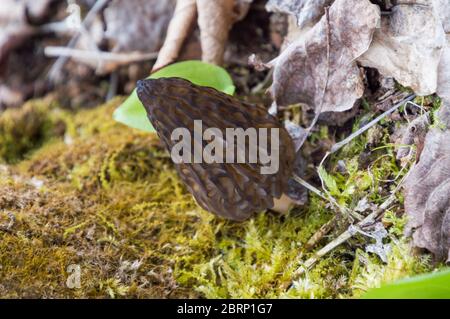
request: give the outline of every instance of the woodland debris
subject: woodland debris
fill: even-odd
[[[406,235],[411,235],[414,246],[425,249],[432,253],[436,260],[450,261],[450,145],[448,142],[450,139],[450,128],[442,129],[442,127],[435,127],[430,130],[426,136],[423,149],[422,154],[418,163],[412,170],[405,182],[405,209],[408,216],[408,222],[405,229]],[[450,123],[449,118],[442,119],[442,123]],[[442,112],[441,114],[449,115],[449,113]]]
[[[137,58],[159,50],[163,43],[167,28],[175,7],[175,0],[162,1],[154,0],[138,0],[134,1],[112,0],[103,2],[104,9],[97,5],[91,9],[95,14],[88,20],[88,15],[82,25],[77,27],[81,30],[79,38],[69,44],[67,50],[80,50],[71,54],[60,54],[65,58],[69,57],[78,62],[83,63],[96,70],[97,74],[108,74],[114,71],[119,67],[142,59]],[[119,59],[106,58],[108,63],[104,63],[105,56],[110,56],[115,54],[123,56]],[[100,51],[99,46],[105,50]],[[84,50],[85,54],[79,54]],[[98,52],[98,57],[94,54]]]
[[[332,219],[320,227],[320,229],[312,236],[310,238],[307,242],[304,247],[306,251],[311,251],[323,238],[335,228],[338,222],[338,219],[335,215]]]
[[[86,15],[80,26],[78,26],[78,32],[74,35],[72,37],[67,46],[68,48],[72,48],[77,45],[81,35],[80,32],[89,29],[94,22],[98,20],[98,13],[108,4],[110,0],[97,0],[92,6],[89,11]],[[61,71],[64,66],[69,59],[69,57],[59,57],[52,66],[48,74],[48,78],[54,83],[58,83],[62,81]],[[89,41],[89,35],[88,38]]]
[[[101,64],[101,73],[111,73],[118,67],[122,65],[127,65],[132,63],[155,59],[159,53],[154,52],[142,53],[137,51],[128,53],[118,53],[103,51],[92,51],[76,49],[72,49],[67,47],[59,47],[47,46],[45,49],[45,54],[50,57],[70,57],[94,68],[96,68]]]
[[[402,106],[407,102],[412,100],[417,96],[413,94],[409,95],[405,99],[391,107],[391,108],[378,116],[363,127],[359,129],[353,133],[343,140],[335,144],[334,144],[329,153],[330,154],[335,153],[352,140],[366,131],[375,125],[384,118],[389,115],[396,111],[396,110]]]
[[[127,53],[137,51],[145,53],[158,51],[162,45],[166,34],[167,28],[174,12],[176,0],[167,0],[163,1],[157,0],[136,0],[132,1],[124,0],[113,0],[105,9],[103,14],[104,16],[106,29],[104,34],[105,38],[111,42],[109,51],[116,52]]]
[[[225,46],[228,39],[228,34],[233,22],[233,9],[235,5],[235,0],[218,0],[214,1],[206,0],[197,0],[198,16],[198,23],[201,35],[202,59],[205,62],[221,65],[223,62],[223,57],[225,50]]]
[[[174,62],[178,56],[186,38],[194,24],[197,10],[196,5],[196,0],[177,0],[177,1],[173,16],[169,24],[166,37],[163,45],[159,53],[158,58],[153,67],[153,71],[154,71]]]
[[[393,77],[403,86],[411,87],[417,95],[427,95],[435,93],[437,88],[438,67],[445,43],[445,34],[442,23],[436,12],[431,0],[424,0],[426,5],[422,2],[418,4],[398,4],[392,8],[391,14],[381,16],[381,27],[376,30],[373,41],[368,51],[357,60],[364,66],[375,68],[384,76]]]
[[[297,270],[292,281],[294,281],[313,266],[324,256],[357,234],[360,230],[364,231],[366,227],[371,227],[386,209],[396,201],[396,194],[403,182],[403,179],[397,186],[395,190],[391,194],[378,208],[367,216],[361,221],[355,225],[351,225],[342,233],[335,239],[322,248],[318,251],[311,257],[302,264]]]
[[[175,61],[178,57],[184,42],[193,28],[196,15],[198,16],[198,24],[200,31],[200,38],[202,49],[202,60],[206,62],[220,65],[222,62],[229,31],[234,23],[244,18],[247,13],[252,0],[217,0],[213,1],[201,0],[177,0],[177,3],[174,14],[169,26],[166,39],[155,64],[152,71],[154,71]]]
[[[442,54],[440,62],[438,71],[437,88],[437,95],[440,96],[448,105],[450,102],[450,33],[447,37],[447,43],[445,48]]]
[[[278,12],[290,14],[296,17],[298,27],[301,28],[309,27],[315,25],[321,18],[324,15],[326,7],[331,5],[335,0],[296,0],[292,1],[288,0],[269,0],[266,5],[266,9],[271,12]]]
[[[372,4],[367,0],[360,1],[352,0],[348,1],[338,0],[330,7],[328,15],[323,16],[321,20],[306,34],[293,43],[272,63],[274,67],[274,82],[271,89],[271,93],[278,106],[285,106],[298,103],[304,103],[313,109],[315,113],[344,111],[352,108],[356,100],[362,96],[364,91],[364,86],[361,74],[355,60],[367,50],[371,42],[373,33],[378,24],[380,14],[378,6]]]

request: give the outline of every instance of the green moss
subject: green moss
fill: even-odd
[[[389,283],[398,279],[429,271],[430,271],[429,261],[427,257],[418,258],[409,253],[409,246],[403,241],[398,242],[393,242],[391,246],[391,252],[388,256],[387,264],[381,264],[373,259],[375,258],[361,251],[357,251],[357,253],[354,265],[355,269],[354,270],[357,275],[351,280],[350,285],[353,290],[354,297],[359,297],[368,290],[372,288],[378,288],[383,284]]]
[[[39,138],[16,153],[15,160],[26,154],[26,160],[0,169],[0,295],[4,297],[84,297],[107,298],[157,297],[258,298],[323,298],[359,296],[361,292],[380,283],[425,270],[426,263],[409,255],[405,243],[395,246],[388,263],[384,265],[378,257],[359,252],[367,242],[367,238],[356,238],[339,247],[324,257],[310,270],[293,282],[294,272],[315,252],[305,250],[304,245],[319,228],[336,214],[327,202],[315,196],[310,196],[308,205],[294,209],[286,216],[266,212],[258,214],[250,220],[240,223],[226,221],[200,209],[180,181],[167,154],[155,136],[128,128],[111,120],[112,112],[122,99],[116,99],[102,107],[73,114],[64,113],[54,106],[50,113],[43,112],[39,132],[49,132],[44,128],[54,115],[64,123],[64,135],[42,133]],[[392,148],[384,147],[372,152],[365,165],[361,165],[360,152],[366,148],[367,136],[363,135],[333,157],[325,170],[336,185],[335,195],[342,205],[352,209],[361,198],[368,197],[374,204],[380,204],[391,190],[393,182],[385,182],[403,176],[396,164]],[[392,230],[389,241],[398,242],[402,231],[401,205],[394,205],[382,221]],[[69,265],[78,264],[81,270],[81,288],[71,289],[66,286]],[[318,249],[337,236],[346,224],[345,219],[313,248]],[[22,132],[24,141],[35,135],[35,130]],[[345,162],[346,172],[338,171],[338,159]],[[43,108],[51,103],[45,100],[32,103]],[[387,132],[383,129],[380,144],[385,145]],[[9,134],[8,130],[0,132],[0,139]],[[329,132],[322,128],[321,136]],[[24,116],[18,116],[20,124]]]
[[[277,215],[262,213],[250,220],[242,223],[224,223],[216,224],[209,221],[203,225],[208,231],[200,237],[202,242],[197,245],[204,245],[205,241],[209,241],[208,257],[200,261],[188,256],[181,258],[175,273],[179,275],[179,282],[185,285],[195,285],[197,291],[209,298],[274,298],[283,296],[292,279],[293,273],[299,266],[302,258],[303,245],[320,226],[330,219],[331,215],[315,198],[309,210],[281,217]]]
[[[14,163],[20,160],[32,150],[42,145],[45,140],[63,133],[65,129],[64,124],[61,118],[63,113],[61,110],[55,111],[55,105],[48,100],[40,101],[27,102],[23,107],[16,109],[10,109],[4,112],[0,116],[0,162]]]

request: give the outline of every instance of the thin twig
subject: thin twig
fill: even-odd
[[[294,173],[292,176],[293,179],[301,185],[303,186],[323,199],[328,200],[327,196],[324,194],[318,189],[312,185],[307,182],[296,174]]]
[[[387,116],[391,114],[407,102],[408,102],[412,100],[417,96],[415,94],[411,94],[400,102],[396,104],[388,110],[380,115],[369,123],[355,132],[350,135],[346,138],[340,142],[334,144],[330,151],[331,154],[336,152],[351,141],[352,140],[366,131],[376,124],[380,121]]]
[[[117,62],[123,64],[128,64],[130,63],[156,59],[158,52],[144,53],[137,52],[123,53],[115,53],[103,51],[91,51],[68,48],[69,47],[63,47],[47,46],[44,52],[46,56],[53,57],[57,56],[64,57],[68,57],[80,59],[85,60],[94,60],[112,62]]]
[[[304,247],[306,251],[310,251],[316,246],[318,242],[322,240],[324,236],[325,236],[334,228],[337,223],[338,219],[336,215],[333,218],[323,225],[322,225],[318,231],[313,234],[307,242]]]
[[[324,199],[339,210],[342,214],[347,215],[348,213],[347,209],[338,204],[336,200],[327,192],[325,194],[315,187],[307,182],[296,174],[293,174],[292,177],[294,180],[323,199]]]

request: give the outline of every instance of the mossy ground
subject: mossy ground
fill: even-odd
[[[58,108],[50,99],[31,102],[20,110],[7,111],[0,118],[0,173],[0,296],[4,298],[19,297],[67,297],[124,298],[141,297],[274,298],[289,297],[312,298],[357,297],[370,288],[395,279],[429,270],[430,266],[426,258],[413,257],[402,235],[403,224],[401,196],[385,215],[383,221],[389,228],[389,236],[385,239],[393,247],[385,264],[377,256],[365,252],[365,245],[372,242],[367,237],[357,236],[325,256],[310,270],[292,282],[293,273],[312,253],[334,238],[346,227],[346,216],[341,216],[334,230],[318,243],[312,252],[305,250],[304,245],[316,231],[336,214],[327,201],[311,195],[307,206],[296,208],[284,216],[269,212],[261,213],[247,221],[240,223],[226,221],[200,209],[177,177],[167,153],[163,150],[156,136],[130,129],[112,120],[112,112],[122,99],[116,99],[101,107],[72,114]],[[380,125],[370,132],[360,137],[338,154],[333,156],[323,175],[327,188],[340,204],[352,209],[364,196],[373,204],[381,204],[404,173],[397,165],[393,148],[389,146],[387,127]],[[71,265],[79,265],[81,272],[81,287],[70,289],[66,284]],[[320,136],[312,136],[311,143],[320,140]],[[346,172],[338,171],[344,163]]]

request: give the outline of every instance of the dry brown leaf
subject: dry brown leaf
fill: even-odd
[[[435,7],[440,17],[443,24],[444,29],[446,33],[450,33],[450,6],[448,0],[433,0],[434,4]]]
[[[271,12],[277,12],[290,14],[296,17],[297,21],[297,25],[301,28],[310,27],[317,23],[325,13],[325,7],[329,6],[335,1],[333,0],[269,0],[266,6],[266,9]]]
[[[200,29],[202,52],[202,60],[205,62],[221,65],[223,62],[223,57],[226,43],[228,39],[228,34],[233,22],[233,9],[235,5],[235,0],[217,0],[213,1],[207,0],[197,0],[198,14],[198,24]]]
[[[105,36],[111,43],[110,51],[115,52],[130,52],[134,51],[149,52],[156,52],[161,47],[165,37],[168,25],[172,17],[176,2],[176,0],[167,0],[163,1],[157,0],[136,0],[132,1],[126,0],[113,0],[104,11],[104,18],[106,27]]]
[[[438,67],[445,42],[445,34],[442,24],[434,6],[432,0],[421,0],[419,4],[412,4],[410,0],[408,4],[399,4],[393,7],[391,14],[382,16],[381,21],[381,28],[375,32],[373,43],[370,48],[358,61],[364,66],[375,68],[384,76],[393,77],[404,86],[411,87],[417,95],[428,95],[436,92],[437,85]]]
[[[436,260],[450,260],[450,142],[450,129],[433,128],[428,133],[426,137],[423,151],[419,162],[413,169],[405,182],[405,208],[408,218],[408,222],[405,230],[407,235],[412,235],[413,243],[414,246],[428,250],[435,256]],[[449,122],[447,118],[445,121]]]
[[[176,7],[168,28],[166,38],[162,47],[159,53],[158,58],[153,67],[153,72],[175,61],[179,54],[184,42],[192,28],[195,22],[196,12],[197,14],[196,0],[177,0]]]
[[[379,22],[380,14],[379,7],[372,4],[367,0],[336,0],[330,9],[328,17],[324,16],[310,31],[293,43],[274,61],[274,82],[271,89],[272,95],[277,105],[289,105],[299,103],[307,104],[314,109],[316,113],[344,111],[352,108],[356,100],[362,96],[364,89],[363,80],[355,60],[367,50],[371,42],[374,31]]]
[[[202,50],[202,60],[206,62],[220,65],[222,62],[229,31],[234,23],[245,17],[253,0],[217,0],[213,1],[205,0],[178,0],[174,15],[169,27],[166,39],[154,66],[153,71],[173,62],[178,58],[183,45],[191,30],[194,23],[196,12],[198,15],[198,24],[200,31],[200,38]]]
[[[437,113],[439,124],[440,125],[442,126],[443,125],[447,127],[448,128],[450,128],[450,102],[448,101],[444,101]]]
[[[440,62],[438,69],[437,91],[436,93],[448,104],[450,104],[450,34],[446,36],[448,37],[447,44],[442,54]]]
[[[296,18],[291,15],[287,17],[287,33],[283,40],[283,41],[280,52],[284,51],[287,48],[294,42],[298,39],[304,36],[313,26],[311,26],[300,28],[297,23]]]
[[[248,12],[250,5],[253,0],[217,0],[213,1],[205,0],[197,0],[198,19],[198,23],[200,31],[200,38],[202,50],[202,60],[205,62],[219,65],[223,64],[224,54],[228,38],[229,32],[234,23],[245,17]]]

